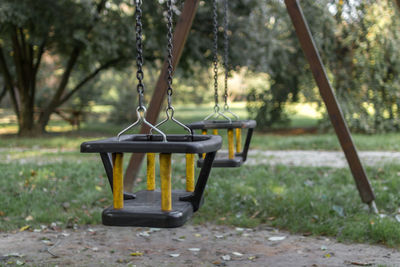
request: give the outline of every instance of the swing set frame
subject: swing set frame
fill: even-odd
[[[303,51],[308,62],[322,98],[324,102],[332,124],[348,163],[358,191],[362,201],[370,206],[371,210],[376,213],[378,212],[375,203],[375,195],[368,179],[364,168],[361,162],[356,148],[340,107],[328,78],[323,64],[299,2],[299,0],[285,0],[285,4]],[[173,45],[174,47],[172,65],[176,69],[182,53],[196,13],[200,0],[186,0],[180,17],[177,23],[173,37]],[[167,79],[168,67],[167,61],[165,61],[157,82],[148,110],[146,118],[151,124],[155,123],[161,110],[163,100],[165,98],[168,85]],[[138,153],[134,153],[131,158],[127,169],[125,173],[125,188],[131,191],[145,154]],[[149,132],[149,127],[144,124],[139,132],[143,134]]]

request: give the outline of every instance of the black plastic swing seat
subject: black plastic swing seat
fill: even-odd
[[[124,201],[124,209],[114,209],[111,207],[105,209],[102,214],[102,221],[103,225],[116,226],[154,227],[161,228],[172,228],[181,226],[192,217],[194,211],[191,202],[179,200],[184,195],[191,194],[185,191],[172,191],[172,210],[168,212],[161,211],[161,194],[160,190],[152,191],[143,190],[136,193],[136,198]]]
[[[195,122],[187,125],[189,128],[193,130],[202,129],[208,130],[209,129],[228,129],[243,128],[241,129],[248,128],[255,128],[256,126],[256,121],[252,120],[233,120],[230,122],[226,120],[204,120],[202,121]]]
[[[217,156],[213,163],[212,167],[231,168],[240,167],[244,162],[243,163],[243,158],[240,156],[236,156],[232,159],[226,158],[218,158],[218,153]],[[199,158],[197,161],[197,167],[201,168],[202,167],[204,163],[204,159],[203,158]]]
[[[202,120],[204,121],[195,122],[187,125],[190,129],[195,130],[200,130],[223,129],[247,129],[247,134],[242,153],[235,153],[235,158],[231,159],[221,156],[218,153],[213,163],[212,167],[231,168],[240,167],[247,159],[247,155],[254,128],[257,126],[256,121],[252,120],[235,120],[230,122],[225,120],[222,121],[218,120]],[[204,160],[199,153],[199,158],[197,162],[197,167],[202,167],[204,163]]]
[[[220,149],[222,141],[221,137],[210,135],[167,135],[167,142],[163,142],[163,139],[161,135],[153,135],[138,134],[134,135],[124,135],[120,137],[120,140],[116,137],[100,140],[85,142],[81,144],[81,152],[88,153],[168,153],[206,153]]]
[[[199,209],[203,202],[203,195],[217,150],[221,149],[222,139],[220,136],[210,135],[166,135],[167,142],[164,142],[161,135],[152,135],[134,134],[134,135],[122,135],[119,140],[115,137],[101,140],[85,142],[81,144],[81,152],[88,153],[99,153],[101,157],[112,191],[113,189],[113,172],[112,153],[189,153],[193,154],[202,153],[206,153],[204,164],[199,173],[194,192],[188,192],[180,190],[172,191],[172,210],[168,212],[161,211],[161,191],[140,191],[129,195],[124,192],[124,207],[121,209],[115,209],[111,207],[105,209],[102,214],[102,220],[104,225],[121,226],[133,226],[166,228],[179,227],[192,217],[193,213]]]

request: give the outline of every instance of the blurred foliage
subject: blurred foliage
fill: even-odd
[[[393,1],[322,1],[302,1],[302,6],[317,45],[347,122],[353,130],[369,133],[395,131],[399,129],[400,117],[399,100],[400,44],[399,32],[400,22]],[[249,53],[259,50],[252,65],[256,70],[268,73],[270,77],[270,86],[249,88],[248,101],[248,110],[258,122],[260,126],[266,128],[274,124],[287,122],[287,115],[285,111],[285,103],[298,101],[303,95],[306,101],[319,101],[320,106],[323,105],[319,97],[314,83],[310,75],[309,66],[305,61],[290,21],[286,13],[284,4],[280,1],[261,1],[259,10],[251,14],[249,27],[253,28],[252,37],[246,44],[250,45]],[[322,122],[323,127],[331,124],[325,113],[325,118]]]
[[[51,114],[61,106],[79,110],[89,107],[91,103],[110,104],[115,106],[110,120],[131,120],[136,96],[135,59],[134,7],[131,0],[20,0],[1,0],[0,5],[0,52],[4,59],[0,65],[0,77],[14,101],[5,102],[12,104],[17,115],[20,129],[30,132],[36,128],[45,129]],[[394,5],[391,1],[305,0],[301,3],[345,116],[351,128],[364,132],[394,131],[399,128],[400,104],[398,99],[400,62],[399,36],[398,32],[399,22]],[[283,2],[279,0],[230,0],[229,29],[230,46],[229,50],[231,99],[243,100],[243,90],[247,90],[248,109],[252,117],[256,119],[260,127],[267,128],[274,124],[288,123],[287,102],[312,101],[322,103]],[[196,103],[212,101],[212,82],[210,71],[212,56],[212,28],[211,5],[206,1],[201,1],[174,80],[174,103]],[[166,52],[166,36],[165,1],[143,1],[144,62],[145,66],[146,98],[148,102]],[[174,23],[181,13],[184,1],[178,0],[174,3]],[[223,30],[220,26],[219,51],[223,51]],[[218,20],[222,24],[222,1],[218,1],[220,8]],[[222,65],[220,65],[220,88],[222,96]],[[26,49],[26,56],[19,59],[16,55]],[[40,111],[39,116],[33,116],[34,109]],[[6,78],[6,70],[5,65],[12,79]],[[37,72],[32,71],[37,63],[39,67]],[[12,92],[17,92],[18,96],[12,96]]]

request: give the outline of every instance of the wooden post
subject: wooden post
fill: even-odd
[[[286,6],[305,56],[311,68],[312,73],[319,89],[320,94],[326,106],[329,116],[349,165],[358,190],[362,200],[364,203],[368,203],[376,211],[375,203],[374,202],[375,196],[360,160],[355,146],[339,105],[335,96],[331,85],[329,81],[324,67],[303,13],[298,1],[299,0],[285,0]]]
[[[400,12],[400,0],[395,0],[396,4],[399,9]]]
[[[172,62],[174,70],[176,69],[182,53],[196,13],[200,0],[186,0],[180,17],[176,25],[173,37],[173,57]],[[162,103],[165,97],[167,88],[167,84],[168,64],[165,60],[159,77],[148,109],[146,118],[151,124],[155,124],[161,109]],[[144,157],[144,154],[133,154],[130,159],[129,164],[125,173],[124,186],[127,192],[131,192],[138,172]],[[144,124],[139,132],[143,134],[149,132],[149,127]]]

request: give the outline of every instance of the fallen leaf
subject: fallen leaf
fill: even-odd
[[[343,217],[345,216],[344,212],[344,208],[342,206],[334,205],[333,204],[332,208],[339,216]]]
[[[231,260],[231,256],[229,255],[224,255],[220,258],[222,258],[222,260],[226,261],[230,261]]]
[[[53,244],[54,243],[48,240],[42,240],[42,243],[47,244],[45,245],[52,246]]]
[[[28,230],[30,227],[30,225],[27,225],[22,227],[18,230],[21,232]]]
[[[134,256],[143,256],[143,253],[138,251],[132,253],[129,255]]]
[[[272,236],[274,237],[269,237],[268,240],[271,241],[281,241],[285,239],[287,237],[285,236]]]
[[[201,234],[197,233],[193,236],[197,237],[201,237]]]
[[[255,260],[256,258],[256,256],[250,256],[249,255],[248,260]]]
[[[188,250],[192,252],[199,252],[200,250],[200,248],[189,248]]]
[[[150,236],[149,232],[145,231],[144,232],[140,232],[138,235],[142,237],[150,237]]]
[[[329,253],[328,253],[323,256],[326,258],[330,258],[332,255]]]
[[[24,257],[24,255],[16,252],[14,253],[9,253],[2,256],[7,258],[10,257],[20,257],[18,258]]]
[[[174,257],[175,258],[180,256],[180,254],[169,254],[170,257]]]
[[[349,264],[359,266],[371,266],[374,264],[370,263],[359,262],[349,261],[345,261],[346,264]]]
[[[33,216],[30,215],[26,217],[25,220],[26,221],[32,221],[34,219]]]
[[[5,213],[2,211],[0,211],[0,216],[5,216]]]
[[[223,235],[215,235],[215,238],[220,239],[224,237]]]
[[[232,254],[238,257],[242,257],[244,255],[242,253],[236,252],[232,252]]]
[[[326,246],[321,246],[321,248],[320,249],[324,251],[328,249],[327,248]]]
[[[16,265],[21,266],[25,264],[24,262],[17,260],[16,263]]]

